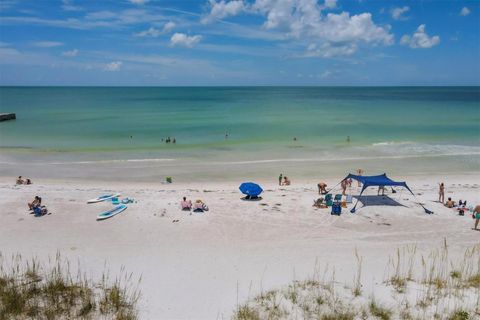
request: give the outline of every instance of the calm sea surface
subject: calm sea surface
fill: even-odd
[[[238,164],[286,161],[303,162],[377,158],[384,159],[407,159],[426,156],[435,158],[461,156],[474,159],[465,165],[471,170],[477,169],[480,152],[480,87],[190,87],[134,87],[126,88],[94,87],[0,87],[0,112],[16,112],[17,120],[0,123],[0,150],[4,164],[13,159],[17,161],[37,159],[61,162],[116,161],[169,161],[176,159]],[[163,140],[167,137],[176,138],[176,144],[166,144]]]

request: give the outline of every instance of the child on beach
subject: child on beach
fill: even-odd
[[[447,203],[446,201],[445,206],[449,208],[453,208],[455,206],[455,202],[451,200],[453,199],[449,198],[448,197]]]
[[[280,174],[278,180],[279,178],[279,186],[283,185],[282,184],[283,174],[282,173]]]
[[[192,203],[191,201],[186,199],[186,197],[183,197],[183,201],[181,201],[181,209],[187,211],[189,211],[192,207]]]
[[[193,212],[202,212],[207,211],[209,210],[207,206],[202,200],[198,199],[199,200],[196,200],[194,205],[193,206]]]
[[[284,186],[288,186],[292,183],[291,182],[286,175],[284,178],[283,184]]]
[[[19,185],[24,184],[24,179],[23,181],[22,176],[19,176],[16,181],[16,184]]]

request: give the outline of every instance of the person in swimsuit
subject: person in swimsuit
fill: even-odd
[[[474,220],[475,218],[475,222],[474,229],[479,231],[478,226],[480,219],[480,205],[478,205],[474,208],[473,215]]]
[[[439,184],[439,202],[443,203],[445,200],[444,201],[445,191],[445,187],[443,182]]]

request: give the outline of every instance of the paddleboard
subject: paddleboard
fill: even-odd
[[[121,195],[119,194],[109,194],[107,195],[103,195],[93,199],[91,199],[87,201],[88,204],[101,202],[104,201],[108,200],[115,197],[119,197]]]
[[[120,213],[126,209],[127,207],[126,205],[122,204],[108,211],[101,213],[98,215],[97,216],[97,220],[104,220],[112,217]]]

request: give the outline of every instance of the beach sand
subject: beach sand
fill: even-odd
[[[182,184],[160,184],[132,182],[115,182],[36,180],[29,186],[15,186],[13,177],[0,177],[0,250],[4,256],[17,253],[27,258],[34,256],[45,262],[59,252],[74,264],[79,263],[86,274],[95,278],[108,268],[114,276],[124,266],[126,270],[141,278],[140,287],[142,295],[139,306],[141,319],[228,319],[238,304],[264,290],[288,284],[293,279],[304,279],[313,273],[315,266],[335,266],[337,281],[351,282],[355,271],[355,249],[363,258],[362,282],[366,293],[375,293],[377,284],[384,280],[386,264],[397,248],[412,244],[417,244],[419,253],[428,253],[431,249],[440,247],[446,239],[451,257],[462,254],[466,248],[480,243],[480,232],[472,230],[474,221],[469,213],[462,216],[438,203],[438,182],[445,181],[447,198],[467,200],[469,205],[476,205],[480,199],[480,173],[463,175],[392,177],[406,180],[421,202],[436,213],[427,215],[406,190],[388,195],[394,205],[384,205],[388,199],[371,198],[370,205],[357,207],[356,215],[344,210],[341,216],[330,216],[330,209],[317,209],[311,206],[318,195],[316,185],[318,180],[293,181],[293,186],[280,187],[273,181],[257,181],[264,187],[263,200],[256,202],[240,201],[239,183],[209,182]],[[125,212],[105,221],[96,222],[96,214],[112,207],[111,203],[86,204],[87,200],[109,192],[117,192],[136,200]],[[211,210],[203,214],[183,212],[178,207],[182,196],[205,201]],[[53,214],[38,218],[28,213],[26,204],[38,194]],[[325,181],[332,187],[340,179]],[[373,188],[366,194],[376,195],[377,190]],[[360,188],[352,187],[352,193],[357,194]]]

